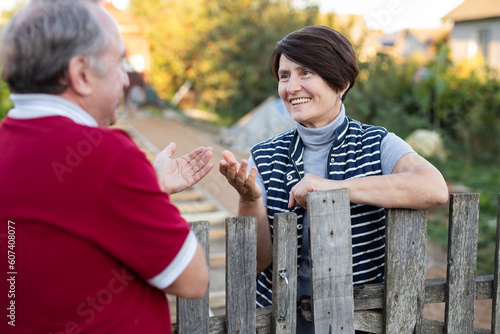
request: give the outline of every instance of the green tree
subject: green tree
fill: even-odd
[[[132,10],[143,18],[152,47],[153,68],[152,81],[161,95],[168,98],[187,80],[192,82],[193,102],[198,106],[215,111],[229,122],[236,120],[271,95],[276,93],[276,83],[268,71],[268,60],[276,42],[292,31],[305,25],[314,23],[319,10],[315,5],[302,10],[294,8],[289,0],[274,1],[268,0],[202,0],[186,1],[164,0],[132,0]]]
[[[397,134],[403,138],[416,128],[429,128],[429,122],[423,111],[419,107],[418,102],[414,96],[414,80],[418,65],[412,62],[400,64],[385,54],[379,54],[369,62],[359,62],[360,74],[354,86],[348,94],[346,105],[351,116],[365,123],[383,126],[394,132],[397,128]]]
[[[189,78],[197,52],[196,47],[200,44],[199,40],[204,38],[206,31],[211,29],[209,22],[201,20],[203,11],[202,0],[192,0],[188,1],[176,0],[131,0],[131,9],[142,19],[142,23],[151,46],[152,64],[151,83],[163,98],[171,98],[179,87]]]
[[[205,72],[201,76],[212,77],[210,81],[200,80],[196,87],[203,96],[202,100],[207,106],[214,107],[223,116],[233,121],[239,118],[268,97],[277,92],[276,83],[269,71],[268,66],[269,57],[277,42],[287,34],[303,26],[314,22],[317,14],[317,8],[311,9],[305,13],[292,7],[290,1],[246,0],[224,2],[231,5],[221,5],[211,1],[212,7],[207,6],[207,17],[217,17],[218,21],[216,27],[210,31],[207,40],[213,43],[214,49],[206,49],[201,58],[214,60],[209,72]],[[220,72],[220,77],[213,75]],[[215,50],[216,57],[212,58]]]

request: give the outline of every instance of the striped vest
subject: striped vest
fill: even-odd
[[[301,247],[303,222],[305,210],[301,207],[297,206],[292,209],[287,208],[291,188],[301,180],[304,175],[303,151],[304,147],[296,128],[254,146],[251,151],[259,172],[263,179],[267,200],[268,217],[272,236],[274,214],[282,212],[295,212],[297,217],[298,252],[297,259],[300,266]],[[387,132],[384,128],[363,124],[346,116],[344,122],[336,130],[336,139],[331,145],[327,160],[327,173],[325,177],[334,180],[342,180],[382,174],[380,158],[380,145]],[[354,285],[383,282],[385,249],[385,212],[383,208],[355,204],[351,203],[351,216],[353,271]],[[272,272],[271,267],[257,275],[257,308],[267,306],[272,303]]]

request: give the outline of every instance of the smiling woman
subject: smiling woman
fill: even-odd
[[[311,295],[307,201],[307,193],[313,191],[348,188],[350,194],[353,255],[353,276],[355,285],[383,282],[385,259],[385,208],[428,208],[444,204],[448,198],[448,191],[441,173],[400,138],[381,127],[361,123],[347,116],[344,102],[359,72],[354,51],[351,44],[343,35],[331,28],[323,26],[309,26],[289,34],[278,43],[270,58],[270,70],[278,81],[278,92],[288,111],[296,123],[296,128],[260,143],[252,148],[249,161],[243,160],[239,164],[232,152],[224,151],[224,160],[220,162],[220,171],[240,194],[238,216],[256,216],[258,225],[257,264],[258,277],[256,302],[257,308],[272,304],[272,228],[275,214],[283,212],[293,212],[297,214],[297,231],[299,248],[297,262],[299,266],[297,297],[301,300]],[[312,333],[312,324],[297,313],[297,333]]]
[[[344,36],[332,29],[318,27],[318,29],[303,29],[301,34],[289,35],[281,42],[271,55],[269,66],[272,73],[278,81],[278,92],[293,119],[309,128],[317,128],[325,126],[333,121],[340,111],[341,100],[346,98],[348,92],[353,85],[359,72],[354,52],[349,42]],[[335,50],[340,53],[341,57],[317,56],[326,53],[320,49],[324,47]],[[304,43],[302,39],[310,39],[312,43]]]

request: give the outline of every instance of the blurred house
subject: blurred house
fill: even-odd
[[[450,42],[452,57],[455,62],[459,62],[482,55],[487,64],[492,67],[500,70],[500,0],[465,0],[462,4],[442,18],[443,22],[453,22],[453,27]]]
[[[124,65],[130,80],[130,85],[125,92],[125,102],[128,106],[135,107],[149,103],[157,104],[159,101],[157,96],[148,84],[148,79],[151,72],[151,62],[150,43],[144,34],[139,20],[134,13],[126,9],[122,10],[114,6],[112,2],[108,1],[100,1],[100,5],[117,21],[119,30],[124,40],[126,51],[126,59]]]
[[[371,29],[362,15],[346,15],[334,14],[331,26],[345,34],[357,49],[358,56],[361,61],[369,61],[379,52],[388,54],[394,58],[403,60],[408,57],[417,54],[425,58],[430,58],[435,55],[437,42],[448,40],[451,30],[451,26],[444,26],[440,28],[430,29],[407,29],[392,33],[385,34],[380,30],[375,30]],[[329,25],[329,22],[325,22]]]
[[[442,27],[443,28],[429,29],[406,29],[396,32],[382,35],[379,39],[380,45],[378,49],[379,52],[388,54],[397,59],[403,59],[417,54],[425,58],[430,58],[434,56],[436,51],[436,45],[441,41],[448,39],[450,32],[450,28]]]

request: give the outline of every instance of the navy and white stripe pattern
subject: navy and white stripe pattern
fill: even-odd
[[[293,211],[297,214],[298,250],[297,259],[299,265],[301,251],[303,222],[305,210],[301,207],[294,207],[291,211],[287,206],[291,188],[304,177],[304,167],[303,156],[304,146],[295,128],[254,146],[251,151],[259,172],[262,176],[267,197],[267,209],[272,235],[274,214]],[[382,174],[380,158],[380,145],[387,132],[384,128],[363,124],[346,116],[344,122],[336,131],[336,135],[329,152],[327,164],[327,178],[334,180],[341,180]],[[385,209],[371,206],[351,204],[352,248],[354,285],[383,282],[385,245]],[[268,268],[257,276],[257,308],[272,305],[272,270]]]

